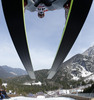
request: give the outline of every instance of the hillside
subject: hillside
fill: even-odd
[[[14,77],[18,76],[25,75],[27,74],[25,70],[18,68],[12,68],[8,66],[0,66],[0,78],[5,78]]]

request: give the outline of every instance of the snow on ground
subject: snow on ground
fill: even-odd
[[[94,82],[94,74],[92,74],[92,75],[85,79],[85,81],[88,81],[93,80]]]
[[[77,68],[71,70],[73,71],[77,71],[77,69],[79,73],[76,77],[74,74],[70,74],[73,76],[72,80],[79,80],[80,76],[83,77],[87,77],[91,75],[92,75],[92,73],[86,70],[83,66],[79,65],[78,67],[77,65]]]
[[[75,99],[63,97],[51,98],[35,98],[25,97],[19,96],[21,97],[13,97],[7,100],[75,100]],[[4,100],[4,99],[3,98],[3,100]]]
[[[79,80],[79,77],[75,76],[72,74],[71,75],[73,76],[72,80],[77,80],[75,81]]]
[[[80,76],[85,77],[86,77],[92,74],[91,72],[87,71],[86,70],[83,66],[80,65],[80,67],[83,69],[81,70],[80,70],[82,75]]]

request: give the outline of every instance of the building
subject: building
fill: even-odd
[[[40,81],[38,82],[34,83],[36,82],[32,83],[32,85],[37,85],[41,86],[42,84]]]
[[[3,85],[6,89],[7,87],[7,83],[2,83],[2,87]]]

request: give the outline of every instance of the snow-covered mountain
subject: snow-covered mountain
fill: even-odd
[[[94,77],[94,46],[91,47],[84,52],[85,53],[79,54],[78,54],[74,56],[67,61],[63,64],[62,63],[62,68],[60,70],[57,74],[59,75],[59,73],[62,73],[62,76],[67,76],[63,74],[65,73],[65,71],[69,79],[73,80],[77,80],[82,78],[86,78],[84,79],[88,78],[90,81],[91,79],[94,80],[93,75]]]
[[[88,55],[86,56],[90,57],[94,58],[94,46],[91,47],[84,52],[83,55]]]

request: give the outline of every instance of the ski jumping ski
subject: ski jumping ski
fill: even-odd
[[[58,70],[60,69],[61,65],[69,52],[73,45],[76,39],[80,32],[83,25],[85,21],[91,6],[93,0],[84,0],[86,1],[82,0],[71,0],[71,3],[67,19],[64,30],[63,29],[63,34],[61,40],[56,56],[51,69],[50,68],[49,74],[47,78],[48,79],[52,79]]]
[[[26,32],[25,28],[24,13],[24,0],[2,0],[2,4],[3,10],[5,17],[5,18],[9,31],[11,37],[17,52],[23,64],[29,75],[31,79],[35,79],[35,75],[33,69],[30,57],[27,43]]]

